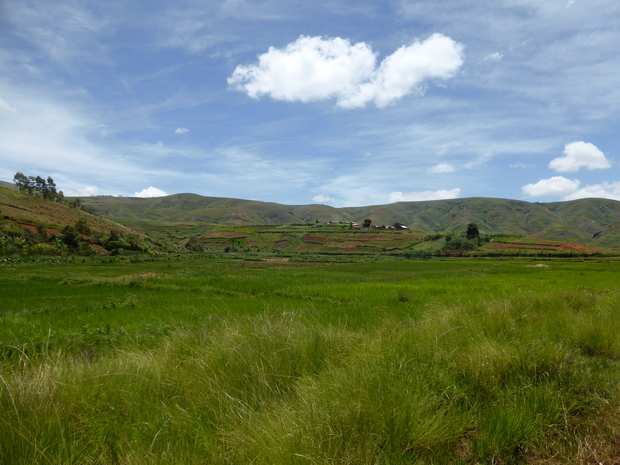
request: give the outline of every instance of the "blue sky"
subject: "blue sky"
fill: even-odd
[[[374,1],[320,0],[133,1],[0,0],[0,179],[10,181],[18,170],[28,175],[52,176],[66,195],[153,196],[186,192],[209,196],[244,198],[295,205],[317,203],[344,206],[479,196],[553,202],[591,196],[620,200],[620,139],[620,3],[616,0],[417,0]]]

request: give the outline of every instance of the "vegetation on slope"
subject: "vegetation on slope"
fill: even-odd
[[[398,222],[414,230],[429,233],[441,233],[462,232],[468,223],[476,223],[483,234],[494,234],[498,233],[537,237],[541,239],[576,242],[586,245],[604,244],[608,247],[620,248],[620,237],[616,232],[616,225],[620,223],[620,202],[601,199],[587,199],[547,204],[532,203],[513,200],[478,198],[396,203],[388,205],[348,208],[337,208],[321,205],[292,206],[244,200],[207,197],[190,194],[177,194],[161,198],[147,199],[105,197],[80,198],[83,203],[116,221],[139,228],[153,229],[156,223],[171,225],[178,223],[181,229],[191,225],[255,225],[352,221],[362,223],[365,218],[372,218],[373,223],[390,225]]]
[[[30,184],[21,186],[21,191],[33,194],[27,196],[0,186],[0,229],[2,236],[0,254],[13,254],[53,254],[70,252],[86,254],[102,251],[101,246],[115,253],[125,250],[164,250],[188,252],[223,251],[292,254],[398,254],[402,256],[422,257],[440,254],[463,254],[466,250],[494,255],[532,253],[532,244],[512,239],[510,247],[500,246],[494,238],[509,235],[514,239],[529,237],[545,243],[538,252],[568,252],[565,243],[581,244],[584,248],[572,252],[599,253],[620,248],[620,202],[593,199],[547,204],[535,204],[512,200],[476,198],[421,202],[405,202],[388,205],[339,209],[322,205],[291,206],[247,200],[204,197],[192,194],[180,194],[150,199],[103,196],[69,199],[52,195],[55,191],[54,181],[22,176]],[[355,230],[349,223],[371,222],[375,225],[402,224],[410,227],[404,231]],[[481,234],[477,241],[463,241],[466,226],[475,223]],[[75,230],[78,221],[84,223],[86,234]],[[544,241],[556,241],[553,246]]]
[[[388,255],[409,258],[421,258],[444,255],[531,256],[555,255],[570,256],[610,253],[604,249],[591,247],[567,248],[565,242],[574,242],[574,238],[555,243],[539,239],[528,242],[519,236],[483,233],[468,240],[466,226],[459,231],[430,234],[412,230],[355,229],[351,223],[337,224],[325,224],[320,222],[280,225],[257,225],[235,226],[187,221],[182,223],[184,207],[190,204],[182,204],[176,222],[157,219],[160,210],[149,211],[144,205],[141,219],[124,219],[124,225],[83,211],[94,207],[72,200],[64,202],[49,201],[0,187],[0,255],[5,256],[81,254],[86,255],[113,253],[151,252],[164,250],[189,253],[231,253],[249,258],[260,258],[267,253],[297,259],[315,259],[318,255],[327,256],[347,255],[351,258],[367,256]],[[140,200],[154,201],[145,205],[167,209],[179,207],[177,203],[182,196],[159,199],[114,199],[130,211]],[[218,208],[245,202],[224,199],[217,202]],[[263,211],[271,212],[272,204],[261,204]],[[186,202],[199,201],[200,196],[190,196]],[[609,240],[605,243],[614,246]]]
[[[156,244],[146,237],[108,219],[86,212],[79,202],[66,200],[54,197],[47,199],[32,195],[28,195],[0,186],[0,256],[25,255],[61,255],[69,253],[78,253],[82,255],[90,255],[100,253],[118,253],[123,250],[150,251],[162,249],[163,243]]]

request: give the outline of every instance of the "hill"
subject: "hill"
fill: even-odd
[[[49,244],[66,228],[80,221],[86,224],[91,233],[78,239],[93,246],[99,245],[107,247],[106,240],[130,250],[163,248],[192,251],[217,250],[305,253],[387,253],[424,254],[451,253],[473,248],[493,254],[531,252],[536,250],[559,252],[570,250],[591,253],[607,250],[620,250],[620,202],[602,199],[586,199],[545,204],[503,199],[473,198],[417,202],[403,202],[386,205],[339,208],[323,205],[288,205],[250,200],[210,197],[193,194],[178,194],[157,198],[136,198],[107,196],[68,198],[63,201],[48,201],[15,191],[10,183],[3,183],[0,187],[0,234],[10,238],[21,237],[32,245],[41,240]],[[388,225],[399,223],[408,227],[405,231],[357,230],[348,223],[362,223],[371,218],[373,225]],[[486,242],[475,244],[465,243],[461,234],[469,223],[476,223]],[[123,236],[120,242],[115,240],[118,235]]]
[[[412,230],[428,233],[462,232],[468,223],[476,223],[483,234],[509,234],[527,236],[543,240],[562,241],[611,248],[620,248],[620,202],[606,199],[586,199],[542,204],[515,200],[484,198],[474,198],[413,202],[402,202],[386,205],[338,208],[322,205],[286,205],[258,201],[200,196],[195,194],[178,194],[158,198],[80,197],[83,204],[108,217],[137,231],[154,233],[161,232],[185,237],[215,229],[217,225],[239,226],[250,225],[271,225],[351,221],[360,223],[368,217],[376,224],[388,224],[400,223]]]
[[[17,191],[18,189],[16,185],[10,182],[2,181],[0,179],[0,187],[8,189]]]
[[[89,209],[76,200],[47,200],[34,196],[22,194],[8,183],[1,183],[0,188],[0,252],[5,254],[20,253],[30,247],[33,253],[52,255],[62,249],[74,247],[76,252],[81,244],[80,253],[106,253],[102,245],[112,237],[118,242],[119,247],[126,247],[133,250],[154,249],[163,244],[156,244],[144,235],[111,220],[95,214],[89,213]],[[60,238],[61,244],[55,240]]]

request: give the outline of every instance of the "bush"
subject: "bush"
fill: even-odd
[[[28,251],[30,255],[58,255],[62,252],[57,249],[57,248],[50,244],[40,243],[29,247]]]
[[[467,239],[463,237],[452,237],[448,240],[447,240],[443,250],[471,250],[476,249],[479,245],[479,239]]]
[[[61,240],[70,248],[74,249],[78,247],[79,243],[79,234],[73,226],[65,226],[61,232]]]

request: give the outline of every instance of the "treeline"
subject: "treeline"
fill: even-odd
[[[46,180],[40,176],[26,176],[21,172],[17,172],[13,179],[14,184],[18,187],[20,193],[41,198],[45,200],[65,204],[71,207],[94,215],[98,215],[97,211],[91,207],[83,205],[79,199],[70,200],[65,198],[63,191],[57,189],[54,181],[49,175]]]
[[[17,172],[14,177],[13,181],[21,193],[42,198],[46,200],[55,201],[53,200],[64,201],[64,196],[63,192],[57,190],[53,179],[49,175],[47,179],[45,179],[40,176],[27,176],[21,172]]]

